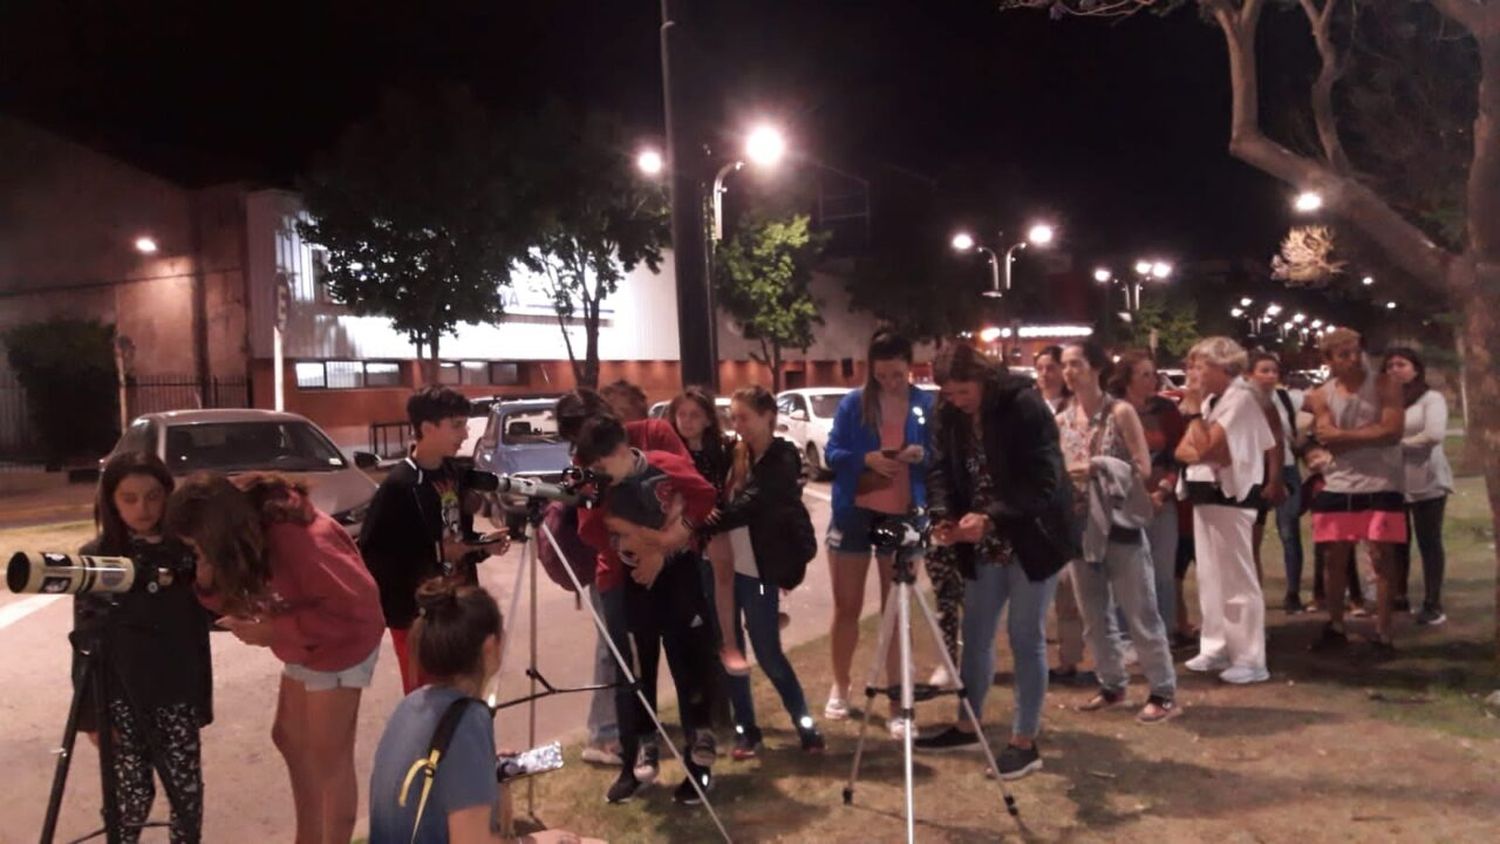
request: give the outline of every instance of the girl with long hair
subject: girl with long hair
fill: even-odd
[[[351,838],[359,804],[354,762],[356,724],[362,689],[369,687],[385,625],[377,588],[352,539],[337,522],[311,505],[305,487],[273,474],[246,474],[232,481],[221,474],[203,473],[189,479],[169,498],[167,528],[198,554],[196,585],[201,603],[224,616],[217,623],[248,645],[270,648],[285,664],[271,736],[288,767],[294,800],[297,844],[342,844]]]
[[[851,666],[858,638],[865,588],[872,553],[871,530],[880,519],[901,518],[926,505],[926,466],[933,402],[931,395],[909,383],[914,349],[909,339],[884,329],[873,336],[868,347],[865,385],[845,395],[838,406],[824,455],[834,474],[832,493],[832,522],[827,537],[835,607],[831,635],[834,682],[823,714],[830,720],[847,720]],[[889,594],[894,566],[894,553],[879,553],[875,555],[881,584],[882,608]],[[890,683],[898,677],[898,654],[891,648],[887,665]],[[892,716],[887,723],[893,737],[900,738],[907,722]]]
[[[722,431],[712,396],[699,387],[688,387],[669,404],[667,417],[686,447],[700,475],[715,487],[722,500],[732,461],[733,440]],[[710,538],[706,551],[710,566],[715,613],[721,638],[720,659],[726,672],[732,676],[748,676],[749,666],[741,646],[731,633],[735,611],[735,566],[734,555],[728,535],[720,534]]]
[[[775,436],[777,408],[774,396],[759,385],[739,389],[734,395],[730,411],[741,440],[734,447],[732,472],[725,489],[725,503],[707,522],[716,537],[731,542],[730,623],[722,628],[724,637],[742,648],[746,627],[758,661],[780,695],[806,752],[821,752],[825,744],[810,715],[803,689],[780,644],[779,587],[762,573],[794,551],[787,544],[789,518],[798,517],[806,524],[805,509],[801,499],[801,457],[795,445]],[[762,742],[762,732],[756,723],[748,676],[730,676],[729,689],[736,726],[735,759],[754,758]],[[715,600],[723,602],[723,593],[715,582]]]
[[[1395,347],[1386,352],[1383,367],[1386,374],[1401,385],[1405,410],[1404,432],[1401,442],[1404,468],[1403,489],[1410,528],[1406,543],[1396,547],[1395,607],[1399,610],[1410,610],[1407,594],[1411,563],[1411,538],[1414,533],[1422,557],[1424,600],[1415,622],[1422,625],[1438,625],[1446,621],[1441,599],[1445,560],[1442,531],[1446,501],[1453,488],[1452,470],[1444,451],[1448,414],[1447,402],[1442,393],[1427,386],[1424,360],[1415,350],[1407,347]]]
[[[110,773],[124,842],[138,841],[155,797],[153,773],[160,778],[171,807],[170,840],[175,843],[201,840],[203,812],[200,729],[212,722],[212,676],[208,616],[187,583],[149,592],[75,597],[75,631],[109,636],[107,664],[95,665],[94,672],[109,672],[107,710],[112,733],[113,769]],[[84,555],[127,556],[147,546],[178,544],[163,534],[163,514],[175,481],[158,456],[144,452],[127,452],[110,457],[101,476],[95,506],[96,538],[79,550]],[[96,734],[92,707],[82,711],[80,729]]]

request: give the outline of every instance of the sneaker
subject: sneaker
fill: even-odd
[[[1158,724],[1172,719],[1181,714],[1181,709],[1176,703],[1174,699],[1169,699],[1156,695],[1151,695],[1148,699],[1147,706],[1141,709],[1136,718],[1139,723],[1146,724]]]
[[[641,745],[638,751],[633,769],[633,775],[635,779],[644,784],[654,783],[658,778],[660,770],[660,751],[658,745],[654,742],[646,742]]]
[[[601,766],[618,767],[622,765],[622,759],[618,743],[602,745],[590,745],[585,747],[581,754],[581,760],[586,763]]]
[[[835,687],[830,690],[829,698],[825,706],[824,719],[839,721],[849,719],[850,713],[847,698],[847,690]]]
[[[1423,607],[1416,616],[1415,620],[1416,624],[1426,626],[1435,626],[1444,624],[1447,619],[1441,608]]]
[[[644,783],[640,781],[629,771],[621,771],[617,779],[609,788],[606,795],[606,801],[611,804],[620,804],[628,802],[644,787]]]
[[[1306,608],[1302,603],[1299,596],[1295,594],[1288,594],[1285,598],[1283,604],[1283,609],[1285,613],[1289,615],[1298,614],[1305,612]]]
[[[696,730],[690,743],[689,757],[693,763],[704,768],[711,767],[717,759],[716,737],[710,729]],[[758,738],[759,730],[755,730]]]
[[[1231,666],[1227,658],[1201,653],[1183,663],[1184,667],[1191,671],[1203,673],[1221,672]]]
[[[1114,690],[1101,688],[1096,695],[1077,708],[1082,712],[1091,712],[1104,710],[1124,703],[1125,697],[1123,690]]]
[[[1232,667],[1219,674],[1220,680],[1227,683],[1239,685],[1258,683],[1267,681],[1270,676],[1268,670],[1263,667],[1241,665]]]
[[[934,751],[944,751],[976,747],[980,744],[978,734],[961,731],[956,727],[951,727],[936,735],[920,739],[914,742],[914,747],[919,750]]]
[[[908,729],[911,729],[911,734],[913,741],[917,740],[920,734],[915,724],[910,724],[905,719],[892,717],[888,719],[887,725],[889,733],[892,739],[899,741],[904,740]]]
[[[797,730],[803,751],[810,754],[822,754],[826,748],[825,739],[815,726],[802,726],[798,725]]]
[[[1322,652],[1340,649],[1344,648],[1349,643],[1345,631],[1335,629],[1331,623],[1324,626],[1319,637],[1309,645],[1309,650],[1313,652]]]
[[[685,777],[679,787],[674,791],[673,798],[676,803],[683,805],[699,805],[702,801],[691,780]],[[699,768],[695,766],[689,766],[690,776],[696,776],[702,789],[706,793],[712,790],[714,781],[711,772],[706,768]]]
[[[945,666],[940,665],[931,674],[928,681],[928,685],[945,688],[952,684],[952,678]]]
[[[1030,748],[1021,748],[1008,744],[996,759],[1000,778],[1004,780],[1014,780],[1022,778],[1029,774],[1042,769],[1043,763],[1039,753],[1039,747],[1035,744]]]
[[[743,728],[737,726],[735,740],[730,756],[737,761],[742,761],[755,758],[763,743],[763,735],[758,727]],[[694,762],[700,761],[695,757]]]

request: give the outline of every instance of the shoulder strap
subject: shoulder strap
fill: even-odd
[[[412,764],[407,773],[398,796],[398,805],[404,807],[413,782],[419,775],[423,778],[413,826],[412,841],[416,841],[422,818],[428,801],[438,765],[446,751],[461,720],[466,713],[470,704],[484,704],[478,699],[466,696],[452,702],[441,717],[435,730],[426,755]]]
[[[1114,425],[1113,413],[1117,399],[1108,396],[1090,423],[1091,433],[1089,445],[1089,457],[1099,456],[1104,437],[1110,426]]]
[[[1275,392],[1277,398],[1287,412],[1289,423],[1295,433],[1297,414],[1290,396],[1287,390],[1280,387],[1276,387]]]

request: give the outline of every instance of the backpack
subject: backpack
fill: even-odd
[[[483,701],[470,697],[462,697],[450,704],[438,722],[426,754],[414,762],[407,772],[398,795],[398,805],[405,807],[417,779],[421,777],[413,826],[412,841],[416,841],[438,767],[451,742],[461,720],[472,703],[488,707]]]
[[[818,544],[815,530],[808,509],[799,501],[780,509],[775,520],[783,536],[778,543],[780,552],[762,556],[757,553],[756,562],[761,578],[784,590],[794,589],[804,581],[808,565],[818,552]]]
[[[577,507],[553,501],[549,503],[544,513],[543,524],[555,539],[564,556],[559,558],[557,550],[544,534],[539,536],[538,556],[543,568],[550,579],[569,592],[576,591],[573,579],[569,577],[567,569],[571,569],[579,584],[585,587],[592,585],[595,577],[597,553],[579,538],[579,523]]]

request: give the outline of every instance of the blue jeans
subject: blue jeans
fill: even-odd
[[[1123,661],[1119,638],[1113,634],[1111,607],[1116,603],[1123,612],[1143,670],[1151,686],[1151,694],[1170,700],[1174,697],[1176,678],[1163,620],[1158,614],[1152,558],[1146,539],[1143,535],[1134,543],[1109,541],[1103,562],[1075,561],[1073,565],[1074,584],[1084,622],[1085,639],[1094,656],[1101,688],[1113,692],[1124,692],[1129,676]]]
[[[1283,548],[1288,597],[1299,596],[1304,559],[1300,528],[1302,496],[1302,484],[1298,466],[1284,466],[1284,478],[1289,491],[1288,497],[1276,510],[1277,529]]]
[[[734,594],[735,642],[743,653],[745,646],[745,634],[748,629],[750,643],[758,664],[778,691],[795,727],[801,727],[809,714],[804,692],[792,666],[783,650],[780,638],[779,607],[779,591],[773,584],[737,572],[734,577]],[[757,727],[749,676],[736,676],[725,674],[736,726],[742,732],[753,732]],[[704,566],[706,589],[711,607],[714,601],[714,585],[710,567]],[[716,626],[718,613],[711,613]]]
[[[1176,582],[1175,575],[1177,552],[1179,540],[1179,520],[1175,501],[1169,499],[1166,504],[1147,527],[1146,531],[1151,561],[1158,613],[1163,623],[1170,628],[1176,623]],[[1121,618],[1122,628],[1128,629],[1128,622],[1123,621],[1123,612]]]
[[[995,642],[1001,614],[1008,602],[1010,606],[1007,628],[1015,665],[1013,732],[1015,737],[1034,738],[1039,730],[1048,677],[1045,629],[1047,612],[1055,594],[1057,575],[1040,582],[1030,581],[1018,563],[997,564],[981,562],[976,565],[976,578],[967,582],[962,615],[963,645],[961,653],[960,673],[968,701],[981,719],[986,696],[992,684],[995,659]],[[959,717],[961,721],[966,718],[960,706]]]
[[[600,689],[592,692],[587,721],[590,744],[603,745],[615,742],[618,736],[614,689]],[[617,682],[618,668],[605,636],[597,633],[592,682],[596,685],[609,685]],[[590,602],[602,618],[606,618],[604,605],[596,589],[590,587],[587,591]]]

